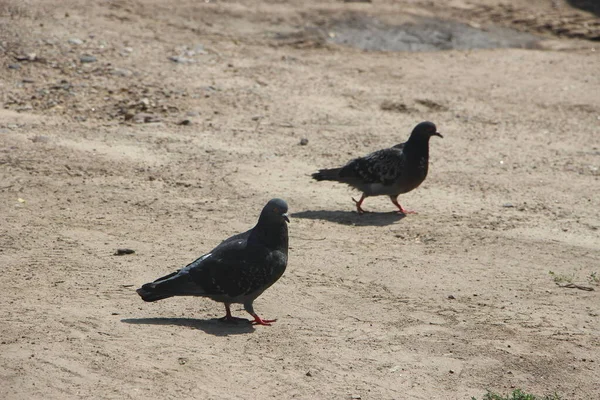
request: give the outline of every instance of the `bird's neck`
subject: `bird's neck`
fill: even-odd
[[[288,246],[288,230],[287,225],[284,221],[278,224],[264,224],[259,221],[253,230],[249,238],[249,243],[259,243],[274,250],[279,250],[287,252]]]
[[[424,158],[428,159],[429,153],[429,138],[425,139],[418,138],[420,139],[414,139],[407,141],[405,146],[403,150],[407,157],[411,158],[415,158],[419,159]]]

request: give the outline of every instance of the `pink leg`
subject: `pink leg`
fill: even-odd
[[[355,202],[358,214],[362,214],[366,212],[361,208],[361,206],[363,202],[366,197],[364,193],[363,193],[361,197],[358,201],[353,198],[351,199]]]
[[[406,215],[407,214],[417,214],[417,212],[415,211],[410,211],[405,209],[398,203],[397,198],[399,196],[390,196],[390,198],[393,204],[396,205],[401,213]]]
[[[254,317],[254,321],[251,323],[255,325],[260,325],[271,326],[272,323],[277,321],[276,319],[270,320],[264,320],[260,318],[257,314],[250,314]]]

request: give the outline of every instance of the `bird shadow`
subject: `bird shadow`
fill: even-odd
[[[359,214],[354,211],[337,211],[317,210],[315,211],[310,210],[294,213],[290,216],[296,218],[318,220],[325,220],[336,223],[345,225],[364,226],[384,226],[392,224],[403,219],[406,215],[396,212],[377,213],[375,212],[366,212],[363,214]]]
[[[256,330],[249,320],[232,322],[224,322],[217,318],[209,319],[181,318],[163,318],[157,317],[155,318],[138,318],[120,319],[123,323],[139,325],[172,325],[198,329],[215,336],[226,336],[252,333]]]

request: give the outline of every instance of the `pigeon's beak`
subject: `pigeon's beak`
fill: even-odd
[[[288,224],[290,221],[287,213],[283,213],[285,214],[282,214],[282,216],[286,222],[287,220]]]
[[[443,138],[443,135],[441,133],[437,132],[436,132],[432,135],[439,136],[441,138]]]

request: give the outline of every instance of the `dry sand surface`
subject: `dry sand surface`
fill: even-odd
[[[539,0],[475,1],[375,0],[371,3],[332,1],[230,1],[166,0],[36,1],[0,0],[0,323],[0,399],[461,399],[482,398],[487,389],[506,394],[516,388],[543,395],[555,392],[569,400],[599,399],[600,391],[600,22],[592,1]],[[252,226],[266,200],[282,196],[290,205],[290,255],[287,273],[254,303],[259,315],[279,319],[272,327],[219,323],[225,307],[204,298],[182,298],[144,304],[134,289],[191,261],[229,236]],[[368,198],[363,207],[372,213],[357,215],[350,197],[358,194],[339,184],[311,181],[312,172],[405,140],[416,122],[433,120],[445,137],[431,139],[429,177],[419,189],[400,197],[401,205],[420,212],[401,219],[387,197]],[[386,45],[386,38],[367,39],[361,28],[382,31],[401,24],[430,27],[414,43],[430,38],[444,49],[456,36],[430,28],[462,29],[470,35],[498,33],[514,40],[518,48],[447,49],[416,52],[367,51],[349,45],[355,42]],[[134,248],[135,255],[113,256],[116,248]],[[233,314],[248,316],[238,305]]]

